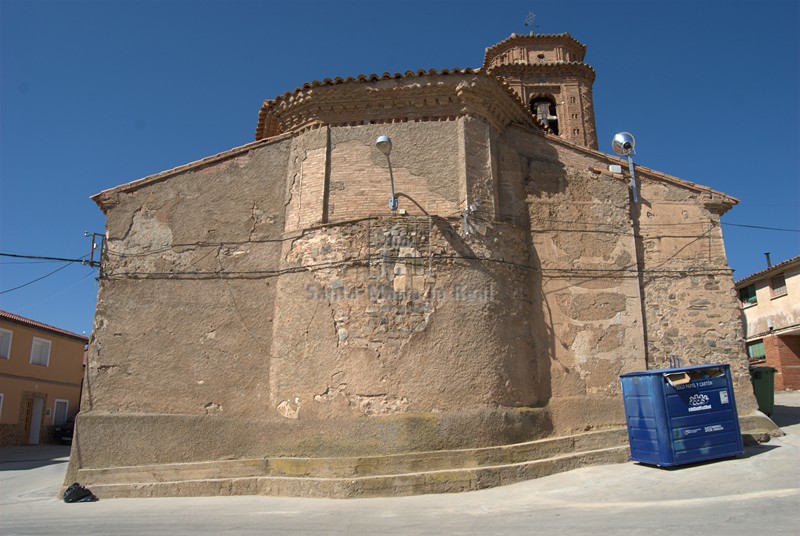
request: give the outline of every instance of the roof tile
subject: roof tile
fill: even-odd
[[[80,340],[86,344],[89,340],[86,336],[75,333],[52,326],[2,310],[0,310],[0,318],[13,322],[44,330],[53,333]]]
[[[738,286],[742,283],[758,279],[773,272],[777,272],[796,262],[800,261],[800,255],[794,257],[752,274],[741,279],[735,282],[735,285]]]

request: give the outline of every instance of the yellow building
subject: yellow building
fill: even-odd
[[[81,388],[83,376],[83,356],[88,339],[83,336],[0,310],[0,446],[36,444],[47,441],[52,427],[65,422],[76,415],[79,409]]]

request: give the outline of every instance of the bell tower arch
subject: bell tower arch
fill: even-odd
[[[571,142],[594,149],[598,148],[596,128],[593,106],[592,86],[595,78],[595,70],[583,62],[587,47],[567,33],[548,35],[530,33],[526,35],[513,34],[508,38],[486,49],[483,68],[488,72],[504,80],[530,108],[531,112],[553,133]]]

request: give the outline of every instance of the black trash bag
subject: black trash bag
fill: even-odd
[[[65,503],[86,502],[94,502],[99,500],[89,489],[76,482],[71,485],[65,490],[63,498]]]

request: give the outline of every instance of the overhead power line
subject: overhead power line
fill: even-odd
[[[722,225],[747,228],[776,231],[793,232],[800,233],[800,229],[779,228],[762,226],[750,225],[729,223],[725,222],[721,222]]]
[[[32,284],[48,277],[70,266],[70,263],[68,263],[45,275],[16,287],[15,287],[1,291],[0,290],[0,294],[4,294],[12,291],[17,290]]]
[[[46,260],[59,261],[65,262],[64,265],[42,276],[18,286],[1,291],[0,290],[0,295],[20,289],[42,280],[53,275],[58,272],[68,267],[74,263],[78,263],[91,266],[93,265],[84,259],[89,256],[87,255],[80,259],[65,259],[49,257],[33,256],[20,255],[16,254],[0,253],[0,256]]]
[[[86,260],[87,254],[79,259],[73,259],[56,257],[38,256],[30,255],[26,255],[7,253],[0,252],[0,256],[5,257],[40,260],[53,261],[65,262],[70,263],[78,263],[88,265],[92,265],[91,261]]]
[[[549,268],[535,267],[501,259],[468,255],[439,255],[428,257],[413,257],[382,255],[365,257],[272,269],[237,271],[215,270],[169,271],[164,272],[150,271],[113,272],[102,276],[107,279],[171,279],[175,280],[186,279],[264,279],[294,273],[310,272],[327,269],[348,266],[370,266],[374,263],[390,261],[397,262],[444,262],[458,260],[484,262],[499,264],[537,273],[550,277],[561,274],[572,276],[617,277],[634,277],[640,273],[650,276],[701,275],[728,275],[732,271],[727,268],[709,268],[699,267],[675,269],[663,268],[640,269],[636,265],[614,268],[554,267]]]

